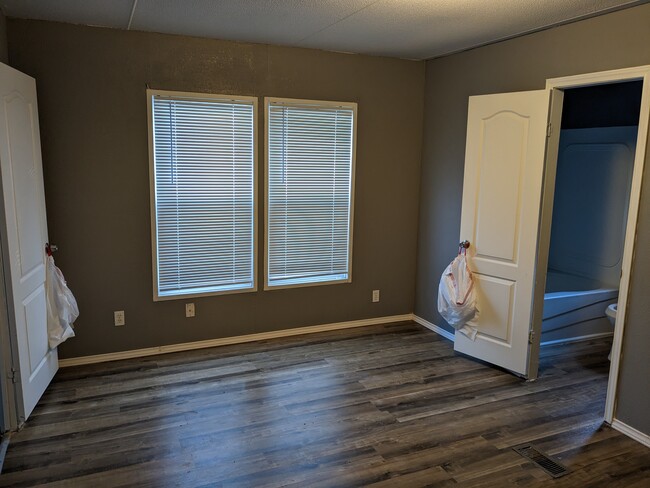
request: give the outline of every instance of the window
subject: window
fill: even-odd
[[[256,98],[250,98],[148,90],[150,154],[152,194],[152,227],[155,300],[211,294],[256,290],[255,256],[256,172]]]
[[[266,98],[267,156],[266,288],[301,286],[351,281],[352,212],[356,131],[357,104]]]

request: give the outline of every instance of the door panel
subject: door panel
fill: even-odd
[[[47,334],[42,334],[42,327],[41,318],[46,307],[46,297],[44,285],[40,287],[27,297],[23,303],[24,324],[26,328],[25,333],[27,340],[27,349],[29,356],[29,363],[30,367],[28,374],[30,379],[37,372],[48,352],[48,339]]]
[[[486,275],[474,274],[475,282],[479,295],[483,297],[480,310],[482,328],[481,333],[484,339],[507,344],[510,342],[512,335],[512,317],[509,312],[512,310],[516,287],[515,282]]]
[[[480,176],[476,189],[477,194],[476,221],[472,238],[482,258],[516,262],[517,238],[518,240],[517,226],[521,209],[521,155],[525,151],[528,128],[528,118],[509,111],[500,111],[480,123],[478,136],[481,140],[476,170]]]
[[[470,97],[460,238],[471,242],[468,252],[477,287],[479,313],[477,338],[474,342],[458,332],[455,337],[455,350],[503,367],[522,375],[527,375],[528,341],[530,326],[535,264],[549,101],[549,91],[535,91]]]
[[[18,234],[19,255],[21,274],[21,280],[29,279],[32,273],[44,273],[42,243],[33,238],[40,235],[40,221],[32,217],[38,214],[38,209],[41,202],[39,198],[40,187],[36,178],[38,173],[35,167],[34,142],[33,131],[39,129],[34,127],[33,108],[20,92],[13,92],[4,98],[6,119],[11,122],[7,127],[7,141],[10,152],[10,162],[11,177],[13,181],[15,202],[14,209]]]
[[[15,332],[14,352],[18,357],[18,380],[20,384],[17,401],[20,420],[26,420],[58,368],[57,350],[49,350],[46,314],[45,273],[45,257],[44,246],[47,241],[47,233],[35,81],[31,77],[0,63],[0,161],[6,234],[3,238],[3,246],[7,259],[4,268],[7,290],[10,326]]]

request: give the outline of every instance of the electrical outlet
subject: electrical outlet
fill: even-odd
[[[114,325],[117,326],[124,326],[125,324],[125,313],[122,309],[121,311],[114,311]]]
[[[194,317],[195,315],[195,307],[194,303],[186,303],[185,306],[185,313],[186,317]]]
[[[373,290],[372,293],[372,302],[375,303],[380,301],[380,290]]]

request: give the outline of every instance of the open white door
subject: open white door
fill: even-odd
[[[0,159],[4,212],[3,246],[6,258],[4,268],[10,328],[14,335],[13,351],[18,357],[18,371],[13,380],[21,385],[17,390],[17,409],[20,422],[26,420],[58,369],[57,351],[49,349],[46,319],[45,266],[46,255],[44,249],[47,238],[47,231],[35,79],[0,63]]]
[[[549,90],[470,97],[467,136],[460,240],[470,240],[468,252],[477,287],[479,313],[478,334],[474,342],[458,332],[455,335],[455,350],[502,367],[521,375],[527,376],[537,245],[549,106]]]

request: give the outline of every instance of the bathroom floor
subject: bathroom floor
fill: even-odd
[[[0,486],[150,487],[247,486],[263,487],[426,486],[482,487],[525,486],[533,487],[650,486],[650,450],[602,423],[611,340],[602,340],[542,348],[540,379],[529,383],[491,366],[454,354],[451,342],[411,322],[353,329],[65,369],[60,371],[24,429],[11,439]],[[567,466],[571,473],[556,480],[511,449],[528,441]]]

